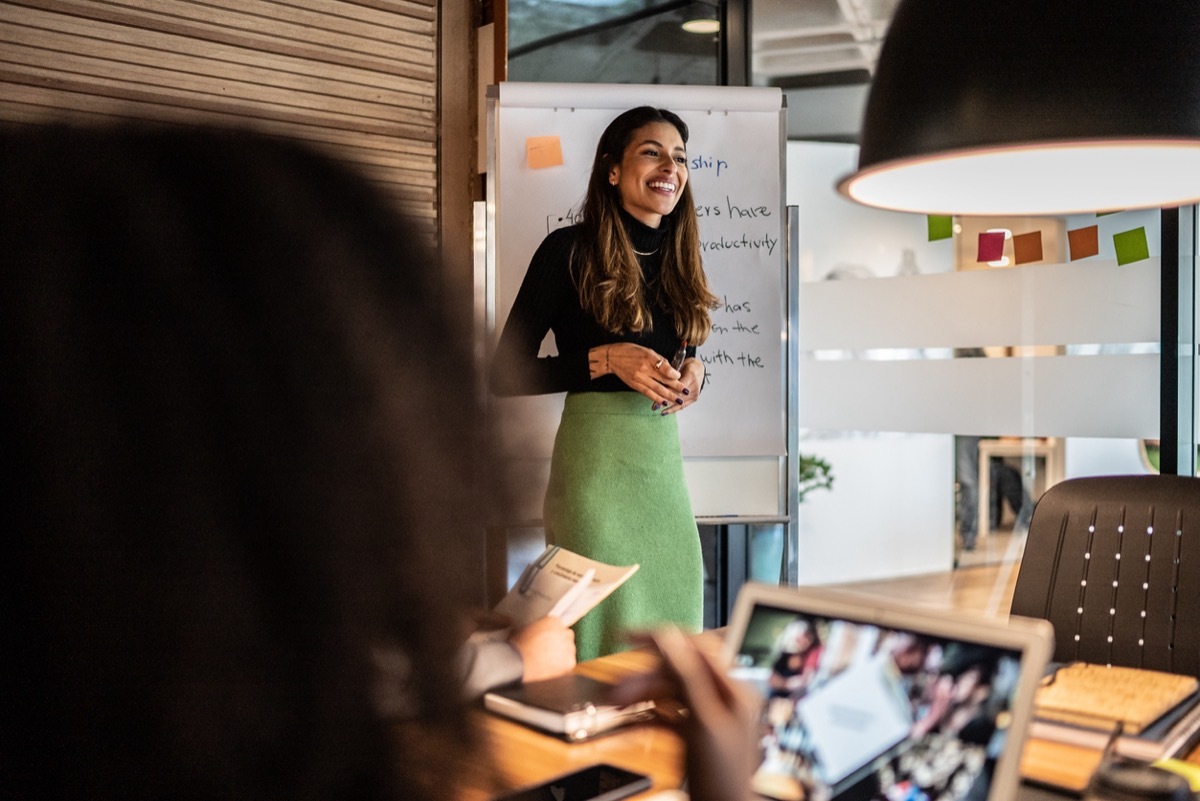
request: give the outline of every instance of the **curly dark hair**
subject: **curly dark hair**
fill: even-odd
[[[0,130],[1,364],[0,449],[10,477],[2,505],[7,554],[0,570],[4,606],[0,706],[0,786],[15,798],[450,798],[449,767],[475,748],[452,667],[461,632],[453,623],[473,596],[458,557],[478,527],[485,491],[474,466],[482,448],[469,336],[455,321],[436,261],[383,194],[349,168],[306,146],[248,132],[208,129],[89,129],[39,126]],[[426,749],[394,751],[397,735],[413,725]]]

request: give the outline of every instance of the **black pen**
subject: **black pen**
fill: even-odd
[[[687,341],[683,340],[670,362],[671,366],[677,371],[679,371],[687,355]]]
[[[559,546],[552,546],[545,551],[539,559],[531,563],[526,567],[518,581],[517,587],[520,594],[524,594],[528,591],[539,572],[548,565],[559,550]]]

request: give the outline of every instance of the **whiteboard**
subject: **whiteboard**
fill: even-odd
[[[739,457],[732,469],[733,486],[753,484],[752,498],[721,499],[705,505],[706,487],[692,487],[698,513],[776,514],[779,510],[779,483],[761,487],[763,477],[778,477],[780,458],[786,454],[787,388],[785,363],[787,300],[784,288],[787,238],[784,202],[786,119],[782,93],[778,88],[593,84],[505,83],[489,88],[488,111],[487,335],[494,346],[536,247],[552,229],[575,223],[581,210],[596,144],[607,124],[623,110],[644,104],[676,111],[689,127],[689,178],[697,208],[705,272],[722,306],[713,313],[713,333],[696,354],[705,362],[708,379],[700,400],[677,416],[688,475],[709,473],[713,458]],[[549,458],[564,398],[562,394],[492,400],[503,450],[513,457],[537,459]],[[526,146],[549,138],[561,147],[561,162],[545,167],[530,162]],[[552,334],[542,346],[543,354],[555,352]],[[765,464],[754,464],[740,457],[764,457]],[[738,482],[738,472],[753,480]]]

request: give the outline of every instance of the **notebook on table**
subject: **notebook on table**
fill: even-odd
[[[753,686],[761,697],[760,742],[762,758],[753,780],[756,795],[781,801],[857,801],[861,799],[960,799],[1004,801],[1017,797],[1019,765],[1037,687],[1052,652],[1052,629],[1046,621],[1021,618],[983,619],[873,599],[828,589],[779,587],[750,583],[740,591],[725,640],[725,656],[733,674]]]
[[[484,707],[492,712],[572,742],[580,742],[630,724],[651,719],[654,715],[654,701],[643,701],[619,705],[610,698],[614,685],[575,673],[568,673],[558,677],[531,682],[520,682],[496,688],[484,694]]]

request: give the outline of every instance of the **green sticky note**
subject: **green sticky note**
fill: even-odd
[[[953,234],[953,230],[952,217],[948,215],[927,215],[928,237],[928,241],[933,241],[952,238]]]
[[[1114,234],[1113,239],[1118,265],[1123,265],[1150,258],[1146,234],[1143,226],[1134,229]]]

